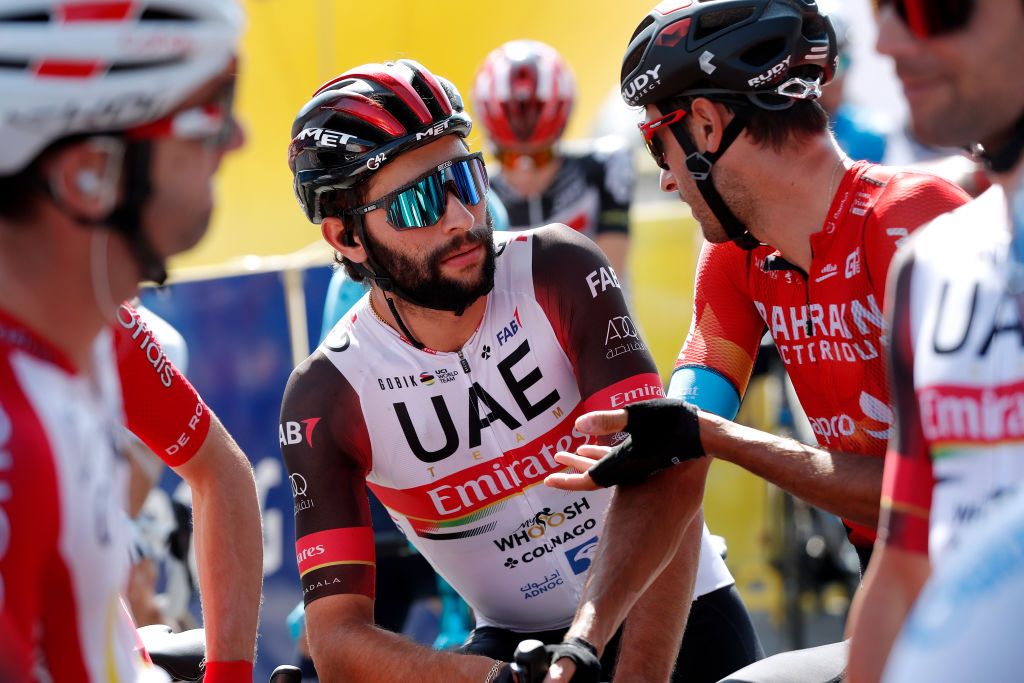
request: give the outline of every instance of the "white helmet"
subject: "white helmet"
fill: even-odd
[[[25,168],[52,142],[75,134],[116,132],[162,118],[231,63],[244,18],[236,0],[0,0],[0,176],[14,175]]]

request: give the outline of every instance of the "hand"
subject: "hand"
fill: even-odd
[[[597,461],[604,457],[612,450],[609,446],[585,445],[578,448],[576,453],[559,452],[554,456],[556,461],[564,465],[577,469],[581,473],[554,473],[545,478],[545,484],[550,487],[575,491],[589,491],[601,488],[591,478],[587,470]],[[624,431],[628,418],[626,411],[622,409],[608,411],[596,411],[584,414],[577,418],[575,426],[578,431],[593,436],[606,436]]]
[[[635,484],[668,467],[684,460],[702,457],[705,453],[701,443],[698,412],[696,408],[682,401],[671,399],[656,399],[632,404],[624,410],[589,413],[577,419],[577,429],[584,433],[601,435],[624,429],[629,435],[622,443],[610,449],[593,446],[580,446],[576,456],[561,453],[556,455],[557,462],[582,469],[595,457],[601,458],[583,474],[552,474],[544,482],[554,487],[572,490],[587,490],[621,484]]]
[[[545,650],[549,653],[554,661],[549,670],[545,683],[599,683],[601,676],[601,664],[595,647],[582,638],[573,637],[560,644],[545,646]]]

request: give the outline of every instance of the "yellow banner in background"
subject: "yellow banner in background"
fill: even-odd
[[[247,146],[226,159],[217,181],[217,207],[210,232],[198,248],[172,261],[174,267],[221,263],[248,254],[267,255],[291,252],[319,239],[319,229],[306,221],[293,195],[286,157],[293,117],[319,85],[347,69],[368,62],[410,58],[454,82],[469,105],[471,84],[478,67],[493,48],[511,39],[530,38],[547,42],[559,50],[575,70],[579,95],[567,136],[586,136],[598,109],[617,85],[621,59],[634,28],[654,4],[651,0],[523,0],[515,2],[461,3],[408,0],[380,2],[349,0],[246,0],[248,23],[241,54],[238,109],[247,133]],[[470,142],[474,149],[481,149],[484,136],[476,128]]]

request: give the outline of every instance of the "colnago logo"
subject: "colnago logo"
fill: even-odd
[[[491,540],[500,551],[508,551],[547,536],[553,539],[562,536],[566,533],[572,533],[569,529],[564,530],[560,528],[567,522],[572,521],[584,511],[592,509],[589,501],[584,497],[579,501],[564,507],[561,511],[551,512],[547,508],[522,523],[517,531],[510,535]],[[574,534],[568,538],[574,538],[579,534]]]
[[[653,384],[646,384],[639,387],[623,392],[613,393],[610,398],[610,404],[612,408],[619,408],[641,400],[664,397],[664,390],[661,385]]]
[[[1012,384],[995,387],[935,386],[922,389],[918,392],[918,401],[921,413],[921,425],[926,439],[931,442],[990,443],[1024,440],[1024,381]]]
[[[748,84],[752,87],[758,87],[769,83],[775,80],[788,69],[791,61],[791,56],[787,56],[786,58],[760,75],[748,80]]]
[[[349,141],[353,139],[353,135],[348,134],[333,130],[322,128],[306,128],[300,132],[297,138],[299,140],[314,139],[319,147],[325,147],[334,148],[347,145]]]
[[[784,364],[802,364],[806,362],[861,362],[881,358],[880,340],[886,328],[884,316],[874,295],[869,294],[863,299],[854,298],[849,302],[825,305],[819,304],[792,306],[773,306],[769,309],[763,302],[755,301],[754,305],[769,328]]]
[[[125,329],[131,332],[131,337],[143,352],[147,360],[151,364],[158,375],[162,384],[167,388],[172,387],[173,367],[148,328],[134,311],[125,305],[121,305],[118,310],[117,317],[118,323]]]
[[[279,425],[279,443],[281,446],[292,445],[305,442],[307,446],[312,447],[312,438],[314,430],[321,418],[318,417],[302,420],[298,422],[292,421],[287,421]]]
[[[560,451],[574,451],[580,446],[591,442],[591,437],[573,428],[570,435],[563,435],[553,443],[541,444],[534,454],[525,454],[515,458],[508,454],[499,462],[484,464],[459,473],[450,478],[458,480],[431,487],[424,492],[438,515],[447,516],[464,513],[484,507],[543,480],[546,476],[562,467],[554,459],[554,454]]]
[[[622,96],[629,104],[635,104],[638,98],[660,84],[660,71],[663,64],[658,64],[652,69],[645,70],[645,72],[631,79],[622,90]]]
[[[416,140],[420,140],[428,137],[440,135],[442,133],[449,127],[449,122],[447,120],[436,124],[427,130],[416,133]]]
[[[324,545],[318,543],[318,545],[307,547],[298,552],[296,556],[296,561],[299,566],[308,559],[322,555],[326,552]]]
[[[563,531],[552,535],[539,544],[525,550],[520,556],[520,561],[524,563],[529,563],[539,559],[559,549],[564,549],[573,540],[586,535],[596,528],[598,521],[592,517],[583,522]],[[505,563],[508,568],[514,568],[519,562],[514,561]]]

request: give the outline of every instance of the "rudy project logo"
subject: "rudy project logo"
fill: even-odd
[[[298,422],[292,421],[288,421],[279,425],[279,442],[281,446],[297,444],[301,442],[305,442],[307,446],[312,447],[312,438],[314,430],[321,418],[317,417],[303,420]]]
[[[594,536],[581,544],[571,549],[567,550],[565,554],[571,569],[577,575],[585,573],[590,567],[597,551],[598,541],[598,537]]]
[[[631,105],[635,105],[640,96],[648,92],[658,85],[660,85],[660,70],[663,66],[659,64],[652,69],[645,70],[645,72],[631,79],[622,90],[622,97]]]
[[[748,80],[748,84],[752,87],[758,87],[769,83],[777,79],[790,65],[791,56],[788,56],[778,64],[772,67],[762,74],[753,78]]]

